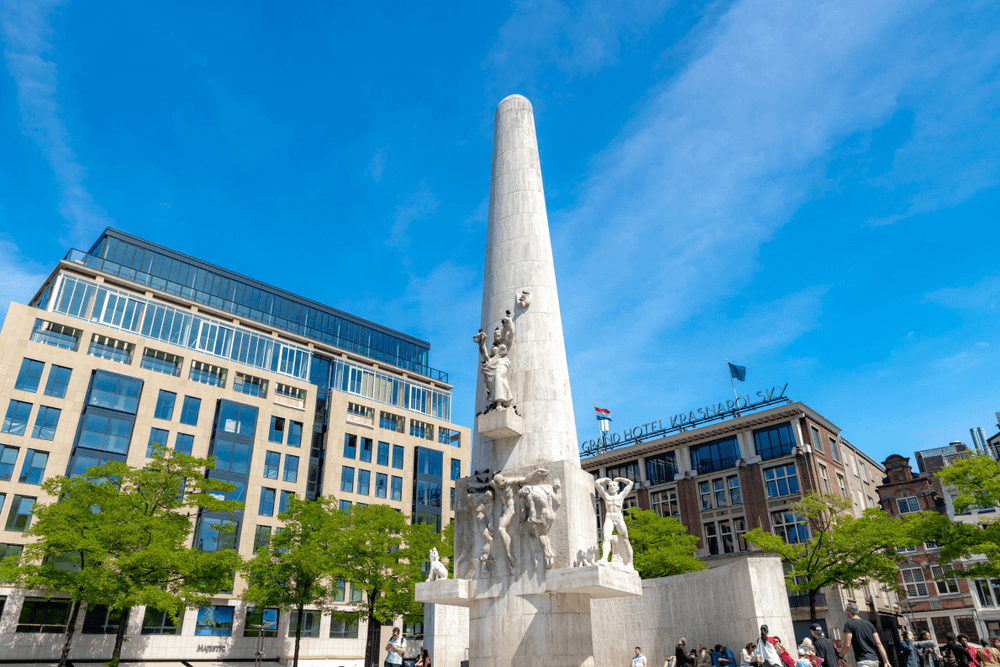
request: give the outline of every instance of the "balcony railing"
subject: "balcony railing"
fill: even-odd
[[[805,607],[809,606],[809,594],[795,594],[788,596],[789,606],[793,608]],[[817,607],[824,607],[828,604],[824,593],[817,593],[815,603]]]

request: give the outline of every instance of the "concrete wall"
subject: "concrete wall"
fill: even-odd
[[[424,614],[425,623],[424,646],[432,657],[433,664],[443,667],[460,667],[461,662],[467,659],[469,646],[469,608],[436,604],[426,604]]]
[[[726,566],[689,574],[643,581],[643,597],[592,600],[592,608],[595,667],[621,667],[633,655],[635,646],[640,646],[651,667],[662,665],[673,652],[679,637],[686,637],[688,648],[696,648],[700,642],[710,647],[720,643],[730,647],[736,655],[745,644],[759,636],[759,625],[768,624],[771,634],[790,640],[793,630],[781,562],[776,556],[752,556]]]

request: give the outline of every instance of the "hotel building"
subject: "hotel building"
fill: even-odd
[[[596,476],[634,480],[635,486],[625,504],[655,511],[662,516],[677,518],[699,542],[698,555],[710,569],[747,555],[751,549],[744,538],[746,532],[758,527],[793,543],[809,539],[809,528],[790,511],[790,505],[810,491],[834,493],[851,500],[852,510],[857,517],[867,508],[878,506],[876,488],[883,476],[882,467],[843,437],[842,430],[807,405],[783,397],[736,410],[699,410],[705,417],[657,431],[648,431],[608,448],[586,445],[582,466]],[[872,583],[858,590],[824,589],[817,599],[818,621],[828,629],[828,637],[841,638],[847,602],[856,602],[879,629],[888,645],[895,641],[899,620],[894,597]],[[796,640],[809,636],[809,595],[788,593]]]
[[[429,366],[429,344],[423,341],[109,228],[87,252],[69,251],[27,305],[10,304],[0,335],[0,543],[0,555],[20,554],[35,502],[53,502],[38,486],[51,475],[73,475],[110,459],[142,467],[154,442],[200,457],[215,456],[217,468],[208,474],[236,486],[229,498],[246,503],[236,520],[236,544],[245,558],[281,523],[277,518],[290,497],[335,496],[340,504],[384,503],[438,529],[453,517],[454,480],[470,473],[470,430],[452,423],[449,376]],[[249,612],[239,599],[241,581],[232,594],[218,596],[211,607],[188,610],[178,626],[156,609],[136,608],[131,615],[123,660],[253,659],[259,641],[254,625],[265,624],[264,652],[267,659],[291,655],[290,616],[271,608]],[[68,618],[66,601],[0,587],[0,643],[6,660],[57,658]],[[362,664],[366,631],[315,610],[306,612],[301,658],[350,667]],[[80,614],[71,660],[107,660],[119,620],[98,606]],[[213,526],[229,518],[201,512],[196,521],[192,547],[210,550],[220,548]],[[418,636],[422,626],[418,619],[405,630]],[[355,593],[348,584],[341,594],[348,604]]]

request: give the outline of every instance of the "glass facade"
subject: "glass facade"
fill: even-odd
[[[691,465],[701,474],[709,473],[736,467],[737,460],[741,457],[736,437],[732,437],[690,447]]]
[[[795,442],[790,423],[785,423],[774,426],[756,430],[753,433],[757,453],[765,461],[790,455]]]

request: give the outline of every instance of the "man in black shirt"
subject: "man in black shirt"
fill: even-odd
[[[846,608],[849,619],[845,624],[843,644],[839,655],[840,661],[847,665],[845,658],[848,651],[853,648],[857,667],[879,667],[879,657],[886,667],[890,664],[881,640],[872,624],[858,616],[859,607],[854,603],[849,603]]]
[[[839,656],[833,642],[824,636],[822,626],[818,624],[812,624],[810,628],[813,638],[813,645],[817,655],[822,661],[821,667],[839,667]]]

